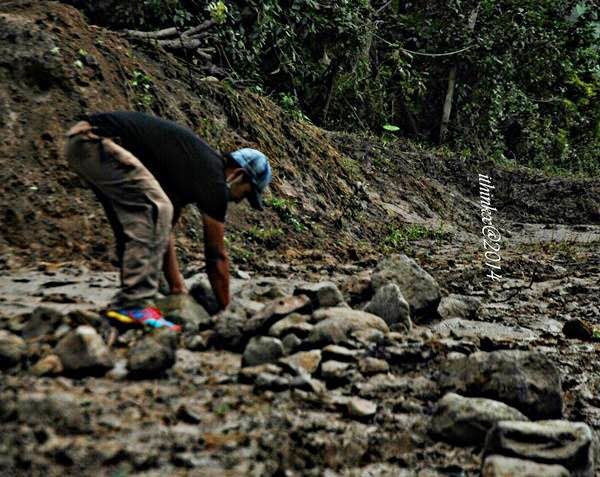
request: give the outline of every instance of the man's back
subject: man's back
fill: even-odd
[[[142,113],[118,111],[92,114],[87,118],[99,135],[114,138],[126,149],[137,157],[156,178],[177,209],[189,203],[196,203],[202,211],[220,221],[224,221],[227,205],[227,192],[224,174],[224,163],[219,153],[213,149],[190,130],[173,122]]]

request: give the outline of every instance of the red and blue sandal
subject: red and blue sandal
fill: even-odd
[[[106,317],[117,322],[122,325],[141,326],[148,326],[154,328],[166,328],[170,330],[178,332],[181,331],[181,327],[165,319],[160,311],[154,307],[131,307],[133,308],[109,309],[104,313]]]

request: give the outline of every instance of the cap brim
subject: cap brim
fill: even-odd
[[[260,194],[256,188],[253,188],[251,194],[250,192],[247,196],[248,201],[253,208],[263,212],[264,208],[262,201],[262,198]]]

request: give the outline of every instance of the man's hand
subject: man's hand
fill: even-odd
[[[170,292],[172,295],[183,294],[188,294],[188,289],[184,282],[182,281],[181,283],[176,285],[172,285],[170,288]]]
[[[221,309],[225,309],[229,303],[230,299],[229,292],[229,263],[226,251],[224,245],[224,224],[203,213],[205,253],[206,266],[208,277],[216,298]]]

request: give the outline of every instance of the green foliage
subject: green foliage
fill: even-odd
[[[522,164],[552,171],[600,174],[600,163],[597,152],[600,146],[600,10],[594,0],[498,0],[434,0],[427,2],[405,2],[381,0],[341,0],[333,3],[314,0],[242,0],[199,2],[176,0],[137,0],[116,3],[113,14],[116,25],[152,29],[175,25],[190,26],[212,18],[217,24],[201,40],[218,51],[211,60],[237,80],[263,94],[273,95],[294,120],[310,120],[329,129],[376,132],[388,141],[394,136],[413,136],[425,142],[437,140],[450,69],[456,68],[456,82],[447,140],[451,146],[500,161]],[[473,30],[467,26],[477,12]]]
[[[220,0],[218,1],[214,1],[209,4],[207,8],[212,20],[219,24],[225,23],[227,16],[228,9],[226,5]]]
[[[307,227],[296,213],[294,203],[287,199],[271,196],[264,199],[265,204],[276,212],[282,221],[290,225],[296,233],[304,233],[308,231]]]
[[[137,107],[144,109],[150,108],[154,102],[154,97],[152,94],[153,82],[150,76],[139,70],[134,70],[132,74],[132,78],[129,83],[135,95],[135,102]]]
[[[284,235],[283,229],[272,227],[263,228],[257,226],[253,226],[245,231],[244,235],[249,239],[257,243],[262,244],[268,247],[275,247],[280,243],[281,239]]]
[[[441,225],[436,231],[417,224],[412,224],[412,225],[400,227],[391,227],[382,242],[383,247],[392,250],[401,250],[405,249],[409,242],[425,239],[433,239],[437,241],[441,241],[449,237],[449,233],[445,231]]]

